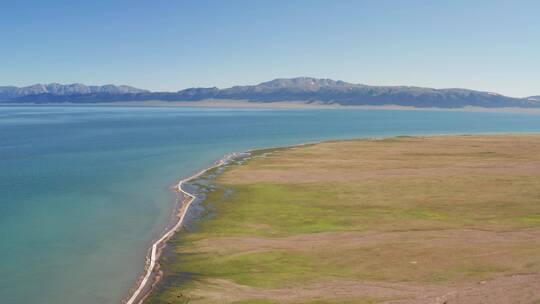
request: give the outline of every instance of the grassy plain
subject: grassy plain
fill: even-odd
[[[196,231],[178,233],[169,244],[170,254],[163,258],[165,277],[146,302],[151,303],[534,303],[540,299],[540,169],[540,135],[499,135],[481,136],[400,137],[379,140],[338,141],[255,152],[255,156],[241,164],[232,164],[213,182],[215,186],[204,202],[205,212],[196,222]]]

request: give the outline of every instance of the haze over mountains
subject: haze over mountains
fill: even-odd
[[[514,98],[490,92],[486,92],[464,89],[438,89],[404,86],[372,86],[328,79],[321,79],[306,77],[276,79],[255,85],[238,86],[222,89],[216,87],[208,88],[190,88],[174,92],[153,92],[128,86],[105,85],[101,86],[88,86],[81,84],[71,84],[67,85],[55,84],[44,85],[40,84],[21,88],[12,86],[0,86],[0,102],[7,103],[37,103],[41,104],[56,103],[101,103],[106,102],[158,100],[163,101],[198,101],[210,99],[243,100],[251,102],[266,103],[286,101],[299,101],[309,103],[314,103],[346,105],[393,105],[421,107],[457,108],[467,106],[490,107],[540,107],[540,96],[533,96],[525,98]]]
[[[116,94],[120,94],[137,93],[148,92],[147,90],[143,90],[128,86],[123,85],[121,86],[110,85],[96,86],[88,86],[80,83],[64,85],[56,83],[49,84],[38,84],[25,87],[5,86],[0,86],[0,99],[5,100],[16,99],[21,97],[45,94],[63,96],[87,94],[99,93]]]

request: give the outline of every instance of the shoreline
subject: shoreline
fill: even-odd
[[[322,140],[290,145],[260,148],[249,149],[243,152],[234,152],[226,154],[212,165],[203,169],[192,175],[179,181],[173,188],[176,192],[182,193],[182,200],[176,209],[176,215],[172,217],[175,219],[174,224],[168,228],[160,238],[152,244],[146,257],[145,268],[144,272],[139,277],[134,285],[128,292],[128,296],[120,302],[124,304],[142,304],[153,290],[153,287],[161,280],[161,273],[159,260],[166,242],[181,228],[188,210],[191,205],[197,198],[196,193],[192,193],[188,192],[182,188],[183,184],[193,180],[203,175],[209,171],[220,167],[227,164],[236,157],[240,155],[251,153],[261,150],[285,148],[297,147],[320,143],[328,140]],[[373,138],[364,138],[367,139],[375,139]]]
[[[181,193],[183,197],[181,203],[178,208],[177,218],[176,222],[173,226],[166,230],[164,234],[156,241],[151,246],[146,259],[144,275],[143,273],[134,285],[137,287],[131,289],[127,298],[121,303],[130,304],[139,304],[143,302],[152,290],[153,286],[160,280],[160,267],[158,262],[163,248],[168,240],[179,230],[184,221],[184,219],[191,204],[195,201],[196,197],[195,193],[190,193],[182,188],[183,184],[197,178],[211,170],[227,164],[232,159],[240,153],[236,153],[227,154],[210,166],[205,168],[190,176],[179,181],[174,188],[177,192]]]
[[[167,229],[160,239],[153,243],[150,249],[150,256],[147,256],[144,274],[140,276],[135,285],[136,289],[131,288],[127,300],[123,300],[122,303],[127,304],[142,304],[152,291],[154,286],[161,280],[161,274],[159,260],[163,249],[169,239],[180,229],[189,208],[197,197],[195,193],[190,193],[184,190],[181,186],[186,182],[191,181],[203,175],[209,171],[227,164],[231,160],[237,156],[246,153],[251,153],[263,150],[299,147],[327,142],[355,140],[380,140],[399,136],[398,134],[393,136],[369,137],[362,138],[334,139],[319,140],[289,145],[277,146],[249,149],[243,152],[234,152],[226,154],[212,165],[203,169],[192,175],[179,181],[174,187],[175,191],[181,193],[183,198],[177,209],[176,222],[172,227]],[[411,135],[415,137],[452,136],[483,135],[488,136],[513,135],[523,135],[538,134],[538,132],[526,133],[504,133],[497,133],[490,133],[444,134],[425,134]]]

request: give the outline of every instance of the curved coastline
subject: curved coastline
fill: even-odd
[[[506,281],[507,276],[522,275],[530,257],[525,249],[518,264],[505,258],[510,243],[517,248],[535,248],[530,242],[532,226],[513,213],[504,213],[495,224],[485,206],[500,199],[500,194],[508,195],[504,187],[511,179],[519,193],[535,185],[533,178],[536,172],[524,164],[535,165],[535,157],[517,147],[534,147],[533,137],[523,136],[489,137],[460,135],[449,137],[392,137],[389,141],[365,140],[346,142],[329,142],[323,146],[271,151],[260,150],[246,159],[266,158],[252,162],[236,159],[224,166],[210,172],[184,187],[199,197],[190,208],[197,206],[201,191],[189,188],[194,183],[215,194],[210,196],[195,217],[200,222],[185,240],[182,230],[175,238],[182,241],[167,244],[166,251],[178,256],[166,261],[167,274],[150,293],[149,302],[227,301],[236,303],[284,301],[383,301],[395,296],[395,283],[422,287],[398,297],[424,300],[427,287],[433,299],[444,298],[450,289],[472,300],[492,293],[478,285],[496,279],[501,295],[509,299],[517,295],[534,293],[515,291],[516,281]],[[477,272],[487,262],[466,250],[473,238],[492,240],[474,249],[495,254],[497,260],[488,261],[498,266]],[[402,246],[404,251],[415,257],[409,264],[417,264],[419,253],[423,260],[438,259],[444,262],[431,265],[402,267],[402,261],[395,262],[395,246]],[[422,246],[429,249],[451,237],[452,243],[443,242],[449,248],[433,251],[412,248],[406,239],[428,226],[420,235],[428,236]],[[380,277],[374,264],[361,264],[367,257],[354,254],[374,245],[369,255],[380,265],[395,264],[388,274]],[[529,276],[516,279],[524,289],[535,290],[535,278]],[[529,201],[521,198],[516,210],[527,216],[535,211],[528,209]],[[465,265],[480,265],[473,274],[452,276]],[[464,219],[462,209],[455,214],[454,201],[464,208],[480,208],[478,212],[465,212],[472,217]],[[376,188],[385,189],[388,184],[397,184],[390,196],[381,198]],[[449,267],[445,258],[449,249],[461,256]],[[359,289],[368,289],[365,284],[386,286],[386,291],[374,290],[358,293]],[[527,233],[517,238],[498,234],[499,227],[516,235],[526,229]],[[467,194],[455,201],[456,190],[461,193],[467,191],[481,196],[472,198]],[[386,214],[390,207],[393,213],[380,222],[380,209]],[[358,201],[358,193],[364,195],[366,187],[376,189]],[[376,203],[378,210],[369,214],[361,213]],[[471,236],[470,229],[486,231],[485,235]],[[266,215],[278,212],[280,217],[278,221],[270,219]],[[388,207],[388,197],[397,198],[396,204]],[[361,265],[349,272],[347,266],[354,263]],[[500,168],[501,162],[511,162],[509,168]],[[396,222],[404,227],[395,235]],[[434,156],[438,162],[417,155]],[[423,272],[411,280],[411,272]],[[337,285],[340,289],[339,294],[331,294]],[[416,170],[410,170],[410,161],[415,163]],[[444,278],[435,284],[430,278]],[[297,186],[300,180],[311,185]],[[286,211],[291,204],[296,206],[293,211]],[[336,206],[334,197],[343,201]],[[345,274],[336,280],[336,272]],[[302,173],[296,175],[288,174],[298,170]],[[330,208],[336,212],[319,212]],[[450,164],[441,168],[440,161]],[[322,197],[319,190],[328,190]],[[490,191],[502,187],[502,192]],[[328,267],[324,270],[320,268],[321,263]],[[464,288],[472,292],[461,293]],[[504,179],[499,178],[504,170]]]
[[[193,175],[183,179],[178,182],[174,189],[185,197],[178,209],[177,220],[175,224],[163,234],[163,236],[153,243],[150,249],[150,253],[147,259],[144,275],[141,275],[130,291],[129,296],[121,302],[125,304],[142,304],[152,291],[152,287],[160,280],[152,280],[152,276],[159,276],[154,272],[159,270],[159,259],[162,249],[165,244],[178,230],[182,224],[189,208],[196,198],[196,194],[185,191],[182,187],[183,184],[199,177],[211,170],[226,164],[232,159],[245,153],[253,153],[254,151],[270,149],[286,148],[309,145],[323,142],[329,140],[319,140],[290,145],[280,146],[276,146],[264,148],[249,149],[244,152],[234,152],[226,154],[212,165],[198,172]]]
[[[141,276],[134,285],[137,286],[130,290],[130,295],[121,302],[124,304],[142,304],[152,290],[152,286],[158,281],[151,281],[152,275],[158,275],[153,272],[159,269],[159,265],[158,261],[161,254],[161,250],[165,244],[177,231],[182,224],[190,206],[196,198],[195,194],[185,191],[182,187],[183,184],[199,177],[209,171],[225,164],[236,156],[245,153],[251,153],[260,150],[297,147],[315,144],[323,142],[357,139],[374,140],[378,140],[394,136],[382,136],[380,137],[372,137],[328,140],[318,140],[289,145],[277,146],[263,148],[249,149],[244,152],[238,152],[228,153],[212,165],[200,171],[189,177],[180,180],[174,188],[178,192],[185,196],[181,205],[177,216],[178,220],[173,226],[164,233],[162,237],[152,244],[149,255],[147,259],[144,275]],[[442,136],[453,135],[445,133],[433,135],[424,135],[420,134],[414,136]],[[510,133],[503,133],[504,134],[512,134]]]
[[[235,157],[239,153],[231,153],[226,155],[212,165],[198,172],[191,176],[179,181],[175,188],[177,192],[179,192],[184,196],[182,204],[179,209],[178,219],[176,223],[161,236],[157,241],[152,244],[149,256],[148,255],[144,275],[137,281],[135,289],[131,293],[129,297],[122,303],[129,304],[138,304],[142,303],[150,291],[154,282],[151,279],[155,272],[159,267],[158,261],[161,254],[161,250],[165,244],[181,226],[190,206],[196,198],[195,193],[190,193],[182,188],[183,184],[201,176],[202,175],[211,170],[219,167],[228,163],[228,161]],[[148,287],[149,289],[145,292]]]
[[[153,285],[159,281],[159,277],[156,281],[151,279],[153,275],[158,276],[155,272],[159,270],[159,258],[161,254],[161,250],[165,244],[178,230],[182,224],[189,208],[196,198],[196,194],[185,191],[182,187],[183,184],[199,177],[211,170],[226,164],[235,157],[244,153],[252,153],[256,151],[271,149],[288,148],[306,146],[331,141],[336,141],[360,139],[365,140],[381,140],[387,138],[396,137],[394,136],[382,136],[378,137],[373,137],[325,140],[318,140],[289,145],[277,146],[262,148],[249,149],[244,152],[235,152],[226,154],[212,165],[202,170],[187,178],[180,180],[174,188],[176,191],[181,193],[184,197],[177,216],[178,220],[173,226],[164,233],[162,237],[152,244],[150,253],[147,259],[144,275],[140,277],[135,285],[136,289],[132,289],[128,298],[121,302],[125,304],[142,304],[151,292]],[[439,134],[420,134],[412,136],[449,136],[458,134],[446,133]],[[472,133],[482,135],[504,134],[509,135],[517,133],[496,132],[492,133]]]

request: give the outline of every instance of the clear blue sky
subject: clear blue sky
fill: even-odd
[[[0,85],[25,85],[50,82],[100,84],[127,84],[153,90],[176,90],[193,86],[215,86],[224,87],[237,84],[252,84],[280,77],[308,76],[337,79],[375,85],[410,85],[434,87],[463,87],[497,92],[513,96],[540,95],[540,1],[435,1],[315,1],[225,1],[135,1],[94,0],[90,1],[48,1],[0,0]]]

